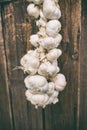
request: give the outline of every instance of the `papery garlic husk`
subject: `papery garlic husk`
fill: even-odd
[[[46,63],[42,63],[39,68],[38,71],[39,74],[49,78],[50,77],[54,77],[59,71],[59,67],[54,65],[49,62],[44,62]]]
[[[42,107],[44,108],[46,105],[49,98],[47,94],[35,94],[35,95],[29,92],[31,91],[27,90],[26,90],[25,94],[28,101],[29,100],[34,106],[35,104],[35,108]]]
[[[49,104],[53,103],[54,104],[58,102],[59,101],[58,96],[59,92],[54,90],[54,91],[50,96],[47,104]]]
[[[27,8],[27,13],[28,11],[29,16],[31,16],[37,19],[39,16],[40,12],[39,7],[34,5],[35,4],[29,4]]]
[[[48,89],[48,83],[45,77],[39,75],[36,75],[32,76],[27,76],[24,81],[26,88],[28,89],[33,93],[43,93],[47,91]]]
[[[44,16],[48,19],[59,19],[61,16],[61,12],[59,6],[57,6],[54,0],[44,0],[43,5],[43,10]]]
[[[48,93],[48,95],[52,95],[54,93],[55,85],[53,82],[49,82],[48,87],[47,95]]]
[[[41,17],[40,19],[36,21],[36,25],[40,28],[41,27],[46,27],[46,25],[47,21],[42,19]]]
[[[47,60],[49,60],[51,62],[58,59],[59,57],[60,55],[61,57],[62,51],[59,49],[55,49],[57,48],[50,50],[46,56],[47,56]]]
[[[39,37],[37,34],[34,34],[30,36],[30,42],[34,47],[38,47]]]
[[[41,46],[46,49],[49,50],[55,48],[59,46],[62,39],[62,36],[59,34],[57,34],[57,36],[55,38],[46,36],[46,37],[40,39],[39,42],[40,46]]]
[[[43,37],[46,37],[47,33],[46,35],[46,28],[42,26],[43,27],[40,27],[38,32],[36,33],[40,36],[39,37],[45,38]]]
[[[32,2],[37,5],[39,5],[44,1],[42,0],[27,0],[28,2]]]
[[[52,37],[56,37],[58,33],[61,29],[61,23],[57,20],[51,20],[47,23],[46,27],[46,31],[47,35]]]
[[[63,91],[67,83],[64,75],[60,73],[58,74],[57,75],[57,76],[51,80],[53,81],[55,85],[55,89],[58,91]]]
[[[47,18],[44,16],[43,11],[44,10],[40,9],[40,18],[44,20],[45,21],[47,21]]]
[[[31,54],[33,52],[28,53],[21,58],[20,63],[23,66],[25,72],[26,72],[32,75],[34,75],[37,72],[37,69],[39,68],[39,64],[40,64],[40,62],[38,58],[34,56],[34,54]],[[34,51],[33,51],[34,52]]]

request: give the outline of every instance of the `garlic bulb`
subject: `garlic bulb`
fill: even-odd
[[[63,52],[59,49],[55,49],[57,48],[50,50],[47,55],[47,59],[51,62],[58,59],[59,57],[62,53]]]
[[[59,33],[55,38],[53,37],[47,37],[49,36],[44,37],[39,40],[39,44],[45,49],[49,50],[55,48],[59,46],[62,39],[62,37]]]
[[[35,18],[38,18],[40,13],[40,11],[37,5],[36,7],[34,4],[29,4],[27,8],[27,11],[29,15]]]
[[[59,68],[58,67],[54,65],[49,62],[44,62],[46,63],[42,63],[39,68],[38,71],[39,74],[44,76],[47,77],[53,77],[59,72]]]
[[[42,92],[46,92],[48,89],[48,83],[45,77],[39,75],[35,75],[33,76],[27,76],[24,81],[27,88],[31,91],[33,92],[31,93],[35,92],[34,93]]]
[[[59,6],[57,6],[54,0],[44,0],[43,5],[43,10],[44,16],[48,19],[59,19],[61,16],[61,12],[59,8]],[[50,6],[49,7],[49,5],[50,5]]]
[[[30,44],[34,46],[34,50],[30,50],[21,58],[20,63],[22,67],[21,67],[28,75],[24,80],[25,85],[27,90],[26,89],[25,95],[27,100],[31,102],[35,107],[35,108],[42,107],[44,108],[45,107],[49,104],[54,104],[58,102],[59,101],[58,96],[60,91],[61,91],[65,88],[66,84],[66,80],[64,75],[60,73],[59,74],[60,68],[58,67],[58,63],[57,61],[60,56],[61,56],[62,52],[61,50],[57,48],[59,46],[62,39],[62,37],[59,33],[61,29],[61,24],[59,21],[60,16],[61,18],[61,13],[60,8],[58,2],[58,0],[26,0],[30,3],[29,4],[27,8],[28,15],[35,18],[36,20],[36,26],[37,26],[39,30],[37,33],[30,36]]]
[[[58,33],[61,29],[61,23],[57,20],[51,20],[47,23],[46,27],[46,31],[47,35],[53,37],[57,36]]]
[[[28,89],[25,93],[27,100],[30,101],[34,106],[35,104],[35,108],[38,108],[38,106],[41,107],[45,108],[43,107],[45,107],[47,103],[49,98],[47,94],[34,94],[34,95],[31,93],[30,92]]]
[[[32,53],[28,53],[22,57],[20,63],[23,67],[25,72],[27,72],[29,74],[34,75],[37,71],[39,67],[39,65],[40,63],[38,58],[34,56],[33,55]]]
[[[52,81],[53,81],[55,85],[55,89],[59,91],[65,90],[64,89],[66,85],[66,80],[64,75],[60,73],[58,74],[57,75]]]

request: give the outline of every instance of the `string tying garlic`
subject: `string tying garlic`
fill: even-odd
[[[54,104],[59,101],[58,96],[59,92],[63,90],[65,88],[66,84],[66,80],[64,75],[58,72],[60,71],[60,70],[57,63],[57,59],[61,56],[62,52],[60,49],[57,49],[58,45],[59,46],[62,39],[61,33],[60,35],[59,32],[61,29],[61,24],[59,21],[60,16],[61,18],[61,13],[59,5],[57,1],[58,0],[28,0],[26,1],[30,2],[27,8],[27,13],[28,11],[29,16],[34,17],[36,20],[36,25],[38,26],[39,30],[37,33],[30,36],[30,42],[35,48],[35,50],[31,50],[26,53],[21,59],[20,63],[24,72],[28,73],[30,75],[25,78],[24,82],[27,89],[25,93],[27,100],[31,102],[34,106],[35,104],[35,108],[42,107],[44,108],[47,105],[52,103]]]

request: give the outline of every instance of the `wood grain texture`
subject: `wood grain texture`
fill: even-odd
[[[13,130],[12,117],[11,106],[10,102],[11,104],[9,89],[9,85],[7,73],[6,58],[4,43],[3,35],[2,30],[2,26],[1,11],[1,6],[0,9],[0,130]]]
[[[20,60],[23,55],[29,50],[33,48],[29,42],[30,35],[37,32],[37,28],[34,20],[31,20],[26,11],[27,4],[26,0],[14,0],[7,4],[1,4],[0,11],[0,130],[87,130],[87,73],[87,18],[87,0],[60,0],[60,5],[62,13],[62,16],[60,20],[62,24],[62,28],[61,33],[63,37],[60,48],[62,49],[63,55],[59,58],[58,63],[60,67],[61,71],[66,77],[67,81],[67,85],[65,90],[59,94],[59,101],[56,105],[52,105],[48,106],[44,109],[39,108],[37,111],[34,106],[29,103],[25,98],[25,86],[23,82],[25,76],[21,70],[12,71],[13,68],[20,65]],[[5,1],[11,1],[7,0]],[[81,10],[82,7],[82,12]]]
[[[82,21],[81,25],[82,25],[81,37],[80,52],[80,85],[81,91],[79,92],[81,92],[80,96],[81,94],[80,98],[81,102],[80,103],[80,124],[79,122],[80,126],[80,130],[87,130],[87,0],[83,0],[85,1],[82,1]]]
[[[78,124],[78,89],[79,85],[78,81],[79,71],[79,49],[80,33],[81,15],[81,1],[79,0],[62,0],[64,1],[60,1],[60,5],[62,13],[62,17],[61,19],[62,25],[62,29],[61,33],[63,36],[63,40],[61,44],[61,49],[63,50],[63,54],[60,58],[59,63],[60,69],[61,67],[61,72],[66,75],[67,81],[67,85],[65,90],[61,93],[60,92],[59,98],[60,102],[55,105],[47,107],[44,112],[45,128],[45,130],[77,130]]]
[[[27,48],[31,49],[30,48],[29,42],[29,38],[31,31],[31,25],[29,21],[29,17],[27,15],[26,9],[26,5],[25,1],[21,0],[22,1],[15,1],[12,3],[3,6],[2,15],[3,19],[3,23],[4,37],[6,54],[7,62],[8,73],[10,90],[11,90],[12,109],[13,115],[14,129],[17,130],[41,130],[43,129],[42,120],[42,110],[40,109],[36,111],[31,105],[30,103],[26,101],[25,96],[25,86],[23,82],[24,82],[24,75],[22,71],[20,70],[18,70],[12,71],[13,68],[19,65],[20,65],[20,60],[22,56],[26,53]]]

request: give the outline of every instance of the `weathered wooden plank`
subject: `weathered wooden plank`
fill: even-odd
[[[6,62],[6,58],[5,51],[4,42],[2,29],[2,25],[1,10],[1,6],[0,8],[0,130],[13,130],[12,118],[11,103],[10,97],[9,86],[7,71]]]
[[[62,0],[64,1],[60,1],[60,4],[62,12],[62,16],[61,20],[62,24],[62,30],[61,32],[63,36],[63,40],[61,44],[61,47],[63,51],[63,53],[62,57],[60,57],[59,63],[61,70],[62,73],[65,74],[65,75],[67,79],[67,86],[65,90],[61,93],[59,97],[60,101],[55,105],[47,107],[43,113],[45,122],[44,123],[45,126],[44,127],[45,130],[76,130],[78,126],[78,88],[78,81],[79,63],[79,57],[78,59],[79,52],[80,28],[81,6],[81,1],[79,0]]]
[[[81,30],[81,37],[80,52],[80,86],[81,90],[80,93],[81,97],[80,100],[81,98],[80,107],[80,124],[79,122],[80,126],[80,130],[87,130],[87,0],[83,0],[85,1],[82,0],[82,22],[81,25],[82,25]]]
[[[43,129],[42,120],[42,111],[40,108],[37,112],[31,105],[31,104],[26,101],[24,93],[25,91],[25,87],[23,82],[24,76],[23,72],[20,70],[12,71],[13,68],[21,64],[19,63],[21,58],[25,53],[28,48],[29,50],[31,46],[29,43],[29,38],[31,31],[31,25],[29,21],[29,18],[26,11],[26,4],[24,0],[20,0],[22,1],[16,1],[7,5],[6,4],[3,8],[2,14],[3,18],[3,23],[5,44],[6,50],[7,61],[9,80],[11,92],[12,105],[14,118],[14,126],[15,130],[41,130]]]

